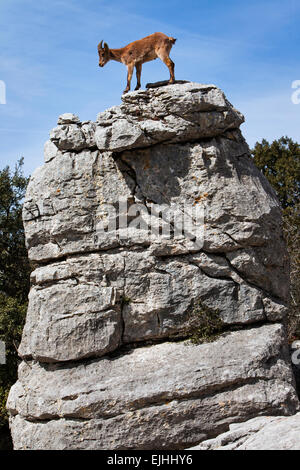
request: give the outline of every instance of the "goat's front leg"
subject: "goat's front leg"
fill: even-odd
[[[142,65],[141,63],[137,63],[136,65],[136,69],[137,83],[135,90],[139,90],[141,87],[141,77]]]
[[[132,77],[134,68],[134,64],[129,64],[127,67],[128,71],[127,78],[127,84],[126,88],[123,93],[125,94],[126,93],[130,90],[131,82]]]

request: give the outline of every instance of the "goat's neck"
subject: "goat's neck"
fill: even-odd
[[[110,60],[119,61],[117,62],[122,62],[122,56],[124,48],[119,48],[121,49],[111,49],[109,50],[110,54]]]

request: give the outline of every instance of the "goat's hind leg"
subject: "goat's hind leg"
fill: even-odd
[[[170,73],[170,78],[169,83],[171,84],[175,82],[175,76],[174,72],[175,66],[174,62],[172,61],[168,55],[161,53],[163,54],[158,54],[158,56],[165,64],[168,68]]]
[[[131,64],[127,66],[128,71],[127,78],[127,84],[126,88],[123,93],[125,94],[126,93],[130,90],[132,76],[133,74],[134,66],[135,65]]]
[[[141,77],[142,65],[141,63],[137,63],[136,65],[136,69],[137,83],[135,90],[139,90],[141,87]]]
[[[168,57],[164,62],[167,66],[169,70],[170,74],[170,78],[169,83],[171,84],[175,82],[175,72],[174,74],[175,65],[173,61]]]

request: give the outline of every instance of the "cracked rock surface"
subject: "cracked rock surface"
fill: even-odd
[[[186,342],[166,342],[152,346],[132,349],[116,357],[107,357],[78,364],[56,364],[22,363],[19,369],[19,381],[13,388],[8,401],[8,406],[12,415],[14,441],[18,441],[18,448],[43,449],[130,449],[183,448],[183,443],[194,444],[225,429],[229,423],[276,411],[281,414],[288,414],[298,405],[294,394],[290,369],[285,361],[289,354],[283,344],[284,337],[282,325],[274,324],[229,333],[215,342],[196,346]]]
[[[300,429],[300,413],[290,417],[281,416],[277,417],[258,417],[241,424],[235,423],[229,426],[230,430],[214,439],[203,442],[198,446],[190,449],[193,450],[300,450],[300,443],[299,439]]]
[[[282,234],[280,207],[273,190],[253,163],[246,143],[239,129],[244,119],[216,86],[185,83],[130,93],[123,97],[123,103],[99,114],[96,122],[82,122],[72,113],[61,115],[45,146],[45,164],[33,174],[28,187],[23,213],[28,253],[36,268],[32,274],[27,317],[19,352],[24,361],[19,368],[19,380],[9,393],[8,406],[15,449],[183,449],[227,430],[230,423],[249,419],[259,415],[292,415],[298,408],[283,326],[289,293],[289,270],[287,253]],[[215,311],[223,322],[224,335],[209,344],[192,345],[187,340],[195,305]],[[181,230],[186,215],[191,224],[184,234]]]

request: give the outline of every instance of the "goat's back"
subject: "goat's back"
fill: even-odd
[[[135,62],[140,60],[144,62],[153,60],[158,57],[160,51],[164,50],[168,55],[176,39],[169,37],[163,33],[159,32],[156,32],[144,38],[135,41],[125,46],[124,50],[124,54],[126,62],[130,61],[132,58]]]

